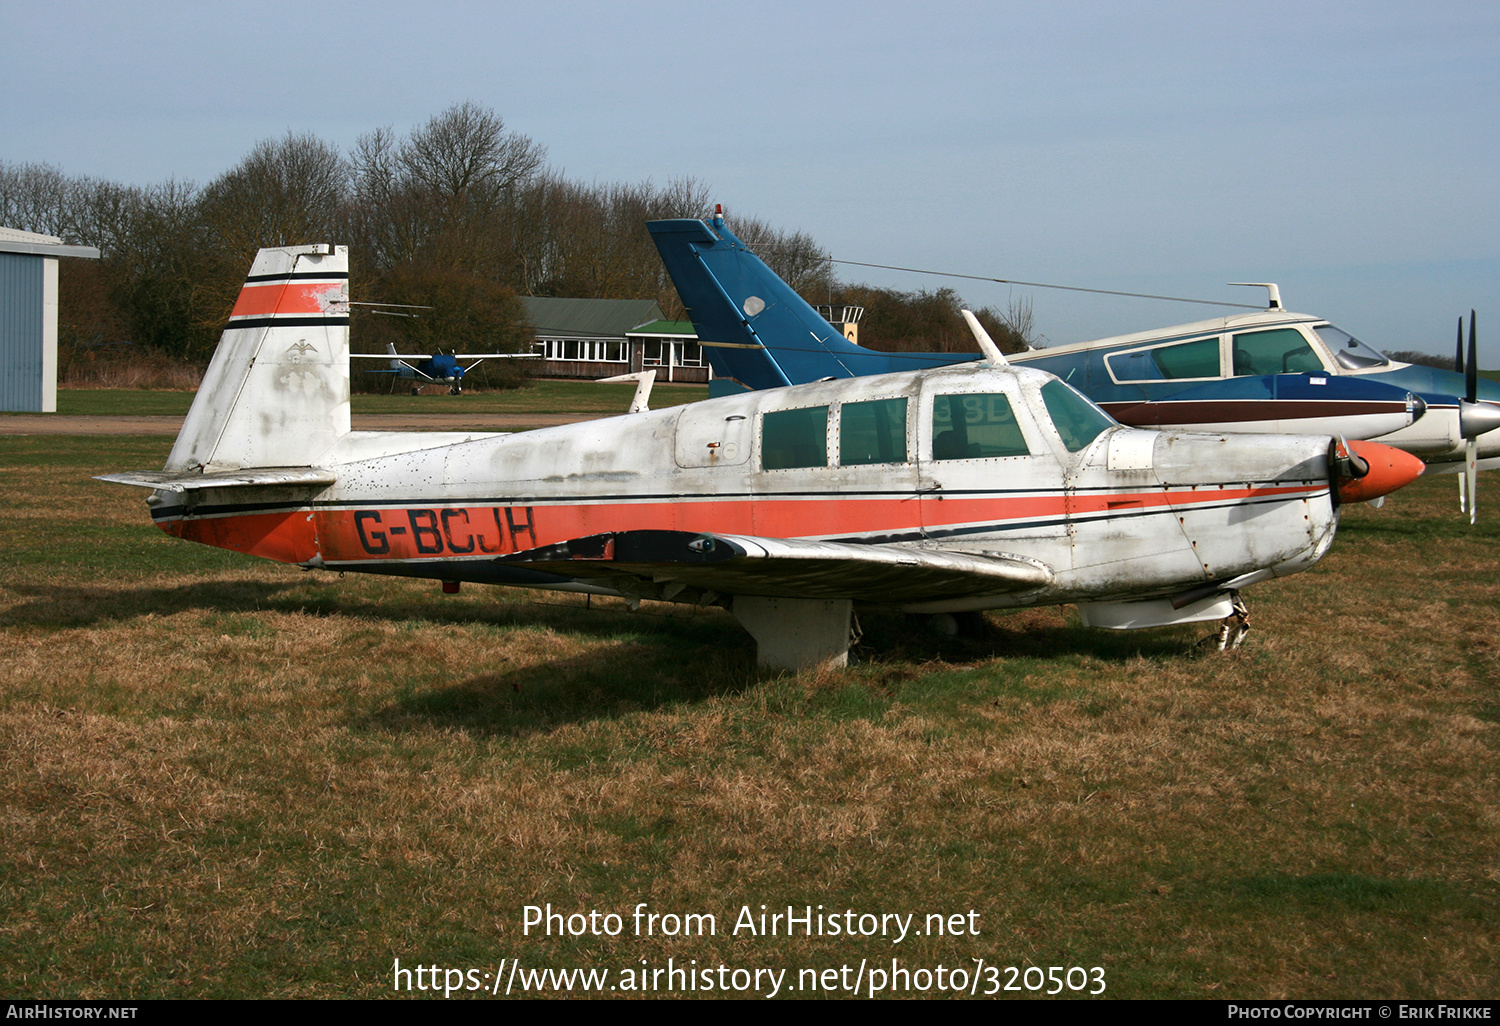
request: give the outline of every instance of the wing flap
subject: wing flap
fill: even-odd
[[[1052,570],[1038,561],[1015,555],[974,555],[897,546],[668,531],[642,530],[593,535],[498,558],[497,562],[516,564],[581,580],[627,584],[632,580],[656,590],[678,584],[724,594],[810,598],[846,598],[862,602],[885,604],[1028,591],[1051,583]]]

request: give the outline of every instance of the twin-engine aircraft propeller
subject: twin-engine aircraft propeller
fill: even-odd
[[[1465,375],[1465,395],[1460,404],[1459,420],[1461,436],[1466,440],[1465,469],[1459,480],[1459,510],[1469,512],[1471,525],[1477,522],[1477,440],[1480,435],[1500,427],[1500,410],[1491,404],[1478,402],[1478,375],[1475,313],[1471,308],[1467,357],[1465,359],[1462,316],[1458,320],[1455,359],[1455,370]]]

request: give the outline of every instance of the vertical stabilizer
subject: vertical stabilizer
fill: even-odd
[[[321,245],[262,249],[255,260],[166,465],[166,471],[219,471],[258,467],[310,466],[350,429],[348,266],[348,247]]]
[[[822,380],[927,368],[974,360],[973,353],[885,353],[855,345],[790,287],[728,229],[720,215],[710,223],[692,219],[652,221],[646,224],[718,378],[731,379],[752,390]]]

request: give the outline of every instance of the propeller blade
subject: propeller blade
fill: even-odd
[[[1477,441],[1471,437],[1466,444],[1466,459],[1465,476],[1467,488],[1468,508],[1471,526],[1477,523]]]
[[[1471,308],[1468,354],[1465,368],[1466,382],[1466,398],[1470,404],[1477,402],[1477,377],[1478,373],[1477,362],[1475,319],[1475,312]]]

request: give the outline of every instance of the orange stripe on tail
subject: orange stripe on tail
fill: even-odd
[[[232,313],[231,318],[277,314],[319,315],[344,312],[331,309],[333,303],[343,298],[344,283],[336,282],[275,282],[267,284],[248,284],[243,287]]]

